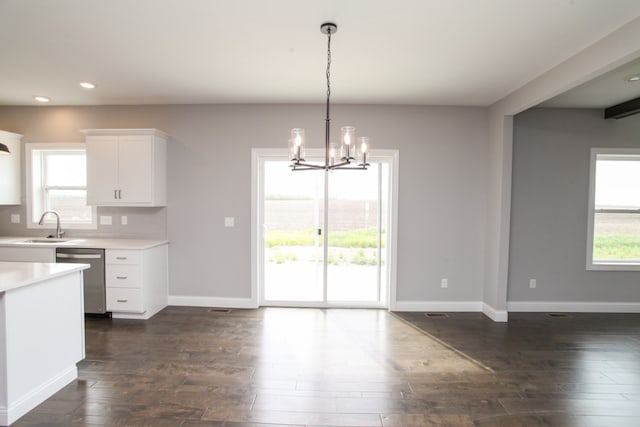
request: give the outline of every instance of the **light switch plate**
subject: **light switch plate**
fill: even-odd
[[[234,227],[235,225],[235,221],[234,217],[225,217],[224,219],[224,223],[225,227]]]
[[[128,220],[127,216],[123,216],[125,215],[121,216],[121,225],[126,225],[128,224]]]
[[[100,216],[100,224],[103,225],[112,225],[112,216]]]
[[[20,223],[20,214],[11,214],[11,223]]]

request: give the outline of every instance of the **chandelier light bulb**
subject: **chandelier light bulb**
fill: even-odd
[[[300,128],[294,128],[291,130],[290,145],[290,159],[295,162],[299,162],[304,160],[304,129]]]
[[[336,154],[336,144],[332,143],[330,144],[329,159],[329,163],[330,165],[334,165],[335,164]]]
[[[361,161],[360,166],[365,167],[369,165],[368,161],[369,139],[368,137],[361,137],[359,138],[360,146],[360,153]]]
[[[351,142],[354,141],[355,143],[355,127],[349,126],[345,126],[341,128],[342,140],[342,160],[347,161],[353,160],[351,149]]]

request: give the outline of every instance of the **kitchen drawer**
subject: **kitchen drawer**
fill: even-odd
[[[142,286],[141,267],[137,265],[107,265],[105,274],[106,276],[106,287],[134,287],[138,288]]]
[[[106,290],[106,301],[107,311],[116,312],[120,312],[143,313],[144,311],[143,306],[142,289],[126,288],[108,288]]]
[[[106,264],[140,264],[142,259],[141,251],[124,250],[107,250],[105,254]]]

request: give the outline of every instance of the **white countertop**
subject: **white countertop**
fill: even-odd
[[[0,247],[36,247],[40,248],[47,247],[52,247],[101,248],[101,249],[140,250],[151,248],[169,243],[169,240],[152,240],[130,239],[108,238],[93,238],[73,237],[63,238],[64,241],[56,242],[54,238],[53,241],[45,243],[38,243],[24,242],[28,240],[39,239],[36,237],[0,237]],[[41,238],[39,240],[46,240]]]
[[[43,263],[21,262],[0,262],[0,292],[3,292],[29,285],[89,268],[88,264]]]

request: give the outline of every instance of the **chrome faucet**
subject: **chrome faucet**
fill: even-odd
[[[38,223],[39,225],[43,225],[44,223],[45,216],[50,213],[55,215],[56,217],[56,239],[60,239],[64,233],[61,228],[60,220],[60,216],[57,212],[52,210],[48,210],[43,213]]]

